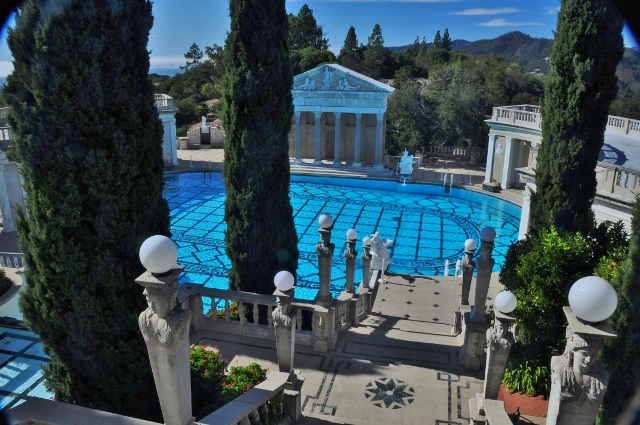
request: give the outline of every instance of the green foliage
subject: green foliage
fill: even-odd
[[[439,30],[438,29],[434,37],[434,41],[431,47],[431,49],[442,49],[443,45],[442,44],[442,38]]]
[[[361,72],[370,77],[375,79],[379,79],[383,78],[388,79],[393,78],[396,71],[400,68],[399,64],[395,62],[393,54],[394,52],[387,48],[378,46],[366,47],[364,50],[364,60],[361,65]]]
[[[297,16],[289,13],[288,18],[289,31],[288,36],[289,49],[294,50],[299,50],[311,47],[320,50],[328,50],[329,45],[327,40],[324,36],[323,27],[317,24],[312,11],[305,2],[301,8]]]
[[[435,108],[421,93],[421,85],[408,77],[404,79],[394,78],[397,89],[388,101],[386,135],[386,150],[389,155],[400,155],[405,148],[412,153],[428,147],[431,140],[431,124],[434,119]]]
[[[376,48],[375,47],[379,48],[384,47],[384,38],[383,38],[381,29],[380,25],[376,23],[372,31],[372,33],[368,38],[367,46]]]
[[[230,367],[230,371],[222,385],[222,395],[224,400],[231,400],[247,391],[267,378],[267,370],[263,368],[258,364],[254,362],[247,366],[234,366]]]
[[[640,97],[635,96],[633,97],[626,97],[618,98],[611,103],[609,110],[609,115],[612,115],[627,118],[633,119],[640,120]]]
[[[325,50],[320,50],[313,47],[308,47],[300,50],[292,50],[290,53],[290,62],[293,75],[294,74],[298,74],[314,68],[326,63],[336,63],[336,56],[331,51]]]
[[[227,254],[231,261],[230,285],[232,289],[261,293],[273,293],[273,278],[278,271],[287,270],[296,275],[298,260],[297,238],[289,196],[289,173],[288,140],[293,112],[291,89],[292,81],[287,44],[287,17],[283,0],[261,2],[238,0],[230,3],[231,26],[225,49],[227,73],[224,78],[221,116],[225,126],[226,140],[223,174],[226,189],[225,218],[227,225],[225,236]]]
[[[628,255],[621,263],[616,279],[611,281],[618,295],[618,307],[609,320],[617,335],[617,338],[605,341],[602,358],[606,365],[610,374],[609,386],[601,410],[601,419],[603,424],[614,424],[617,417],[629,403],[634,393],[640,384],[640,322],[638,318],[640,314],[640,198],[636,198],[632,215],[632,234],[629,242]]]
[[[352,25],[348,31],[344,44],[337,59],[338,63],[357,72],[359,72],[361,65],[360,65],[363,60],[363,55],[358,43],[354,27]]]
[[[154,105],[153,88],[149,75],[148,36],[153,23],[151,2],[144,0],[111,1],[71,0],[58,4],[53,15],[49,4],[34,0],[22,3],[14,28],[9,30],[8,43],[14,58],[15,70],[8,78],[4,94],[12,108],[9,121],[16,137],[13,144],[21,168],[29,217],[19,216],[17,222],[20,246],[25,258],[28,286],[21,292],[20,307],[28,327],[39,336],[51,360],[44,368],[45,385],[54,392],[57,400],[131,416],[159,420],[160,410],[146,349],[137,324],[137,315],[147,307],[139,287],[133,282],[144,270],[138,258],[139,247],[146,238],[155,234],[169,235],[169,211],[163,197],[162,126]]]
[[[190,47],[189,51],[184,54],[186,61],[186,65],[179,68],[183,69],[187,71],[195,68],[199,65],[202,58],[203,54],[198,45],[194,42]]]
[[[450,52],[452,48],[451,44],[451,40],[449,35],[448,28],[446,28],[442,38],[441,47],[444,51],[449,52]]]
[[[531,199],[531,232],[553,225],[563,231],[582,231],[584,235],[592,227],[593,217],[591,206],[596,190],[595,168],[603,141],[609,107],[617,92],[616,68],[623,55],[622,31],[622,19],[611,2],[596,0],[562,0],[550,62],[551,70],[545,86],[545,101],[542,107],[542,137],[544,141],[540,147],[535,180],[537,188]]]
[[[0,269],[0,296],[4,295],[11,287],[12,285],[12,280],[7,277],[5,272],[4,269]]]
[[[547,395],[550,389],[550,373],[548,367],[540,365],[535,361],[528,361],[515,365],[510,365],[506,368],[502,382],[511,391],[517,393],[522,393],[531,396]]]

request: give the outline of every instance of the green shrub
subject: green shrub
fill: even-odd
[[[546,366],[542,366],[536,361],[527,361],[516,365],[510,365],[505,371],[502,383],[512,392],[521,393],[531,396],[546,395],[550,389],[549,376],[549,368]]]
[[[4,269],[0,269],[0,296],[4,295],[10,288],[12,285],[12,280],[7,277],[5,272]]]

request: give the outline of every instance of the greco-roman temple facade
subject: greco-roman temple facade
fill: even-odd
[[[385,148],[385,137],[387,98],[396,89],[368,77],[336,64],[326,64],[295,76],[292,90],[295,119],[295,125],[289,139],[289,156],[295,158],[294,163],[301,163],[303,158],[314,158],[314,164],[319,164],[324,160],[333,160],[334,165],[350,164],[357,167],[365,163],[371,163],[378,168],[382,167]]]

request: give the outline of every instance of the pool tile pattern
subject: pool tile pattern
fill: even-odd
[[[26,330],[0,327],[0,409],[8,409],[22,403],[29,397],[51,398],[55,395],[46,389],[44,385],[42,368],[49,360],[48,356],[43,352],[41,344],[36,335]]]
[[[520,208],[507,202],[481,194],[455,188],[445,195],[442,187],[430,185],[402,185],[395,182],[311,177],[293,175],[290,194],[300,251],[296,298],[312,300],[317,293],[318,284],[316,244],[319,240],[317,220],[321,214],[330,214],[334,219],[332,242],[336,244],[331,281],[331,292],[336,297],[345,288],[345,267],[346,231],[353,227],[358,233],[356,272],[356,283],[361,281],[362,238],[379,230],[382,238],[395,240],[389,251],[392,262],[388,272],[424,275],[444,275],[444,260],[450,260],[452,275],[457,260],[463,256],[464,241],[469,238],[476,240],[479,247],[479,231],[486,226],[495,227],[497,234],[494,251],[497,272],[510,244],[518,237]],[[190,281],[217,288],[227,288],[227,278],[230,262],[225,253],[224,233],[226,229],[224,214],[225,191],[220,173],[189,173],[165,177],[165,197],[171,210],[171,235],[178,247],[179,263],[186,267],[180,282]]]

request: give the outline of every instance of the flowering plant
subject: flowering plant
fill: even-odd
[[[252,363],[247,366],[232,366],[222,385],[222,398],[225,400],[231,400],[242,394],[266,379],[267,374],[267,370],[256,363]]]

